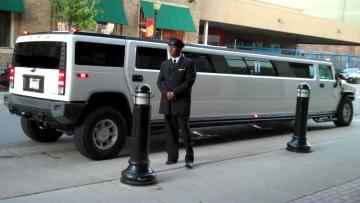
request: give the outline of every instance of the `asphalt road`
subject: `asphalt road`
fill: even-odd
[[[3,95],[7,93],[5,92],[0,92],[0,149],[3,148],[22,147],[39,145],[39,143],[33,141],[27,137],[26,136],[23,132],[21,128],[20,122],[20,118],[18,116],[12,115],[9,113],[8,109],[4,106],[3,101]],[[67,142],[73,139],[67,136],[62,136],[64,137],[60,138],[59,142]]]

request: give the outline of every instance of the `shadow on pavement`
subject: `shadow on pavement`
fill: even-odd
[[[0,92],[8,92],[9,89],[7,89],[9,88],[1,85],[0,86]]]
[[[219,127],[203,128],[192,128],[192,138],[194,146],[198,146],[207,145],[237,141],[246,140],[251,140],[275,136],[282,136],[286,135],[290,137],[294,130],[294,121],[289,121],[287,122],[277,122],[254,125],[239,125]],[[150,148],[151,152],[157,152],[166,150],[166,145],[164,131],[162,130],[156,132],[152,132],[150,138]],[[337,128],[332,122],[320,123],[316,123],[309,119],[308,124],[308,131],[314,131],[330,129]],[[180,135],[180,147],[183,148],[182,139]]]

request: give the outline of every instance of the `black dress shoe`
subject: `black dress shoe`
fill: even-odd
[[[165,163],[166,165],[170,165],[178,163],[176,162],[178,161],[169,160],[168,159]]]
[[[186,162],[185,165],[185,167],[189,169],[193,168],[193,162]]]

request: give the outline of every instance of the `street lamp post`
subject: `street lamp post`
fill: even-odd
[[[153,39],[156,39],[157,37],[157,30],[156,26],[157,22],[157,15],[160,9],[161,5],[161,4],[160,0],[154,0],[153,6],[154,10],[154,28]]]

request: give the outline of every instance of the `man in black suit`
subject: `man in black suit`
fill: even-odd
[[[191,103],[191,92],[196,76],[196,72],[194,64],[192,60],[181,55],[181,52],[184,45],[182,41],[175,38],[171,38],[169,44],[169,49],[171,57],[169,60],[164,61],[161,65],[157,83],[162,95],[161,97],[159,113],[164,114],[165,122],[166,138],[168,158],[165,164],[173,164],[177,163],[179,156],[178,142],[179,136],[179,128],[184,140],[186,150],[185,163],[186,168],[192,168],[194,160],[194,155],[191,143],[189,123],[189,119]]]

